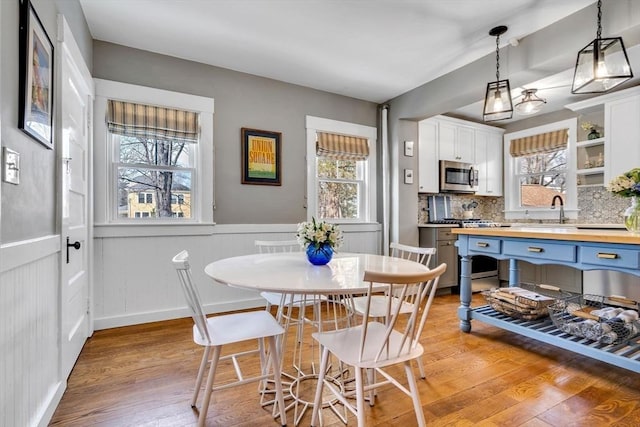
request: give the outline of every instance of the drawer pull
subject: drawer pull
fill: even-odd
[[[489,243],[483,242],[478,242],[477,241],[476,246],[485,248],[488,247],[489,247]]]
[[[528,251],[530,252],[541,253],[545,250],[544,249],[539,247],[528,247]]]
[[[618,258],[618,254],[614,253],[599,253],[601,252],[597,253],[597,257],[601,259],[614,259]]]

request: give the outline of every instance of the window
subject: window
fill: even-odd
[[[307,127],[308,186],[307,190],[308,216],[336,222],[375,222],[375,154],[376,128],[307,116]]]
[[[196,145],[199,137],[197,113],[156,106],[119,101],[109,99],[108,104],[107,127],[110,139],[116,153],[114,166],[118,198],[118,219],[137,218],[131,213],[139,208],[139,204],[150,205],[142,218],[179,218],[173,212],[177,192],[190,196],[197,157]],[[183,209],[181,218],[191,219],[190,209]],[[138,203],[134,203],[137,194]]]
[[[104,201],[96,200],[96,223],[107,222],[117,223],[138,222],[142,224],[157,223],[158,221],[212,223],[213,219],[212,205],[213,159],[212,131],[213,127],[213,99],[96,79],[96,135],[105,134],[105,142],[96,141],[96,160],[103,159],[105,167],[96,168],[96,184],[105,188]]]
[[[505,189],[506,218],[559,219],[558,209],[552,209],[553,200],[556,195],[561,197],[567,217],[577,218],[577,192],[575,176],[575,153],[575,121],[573,119],[505,135]]]

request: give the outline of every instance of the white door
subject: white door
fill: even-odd
[[[92,323],[90,315],[90,305],[91,276],[90,272],[91,248],[90,200],[91,166],[89,161],[92,137],[92,123],[93,81],[63,16],[59,16],[57,58],[58,56],[58,111],[57,148],[59,152],[60,170],[60,211],[59,215],[61,231],[61,277],[60,304],[61,370],[62,378],[67,378],[71,371],[87,338],[92,332]]]

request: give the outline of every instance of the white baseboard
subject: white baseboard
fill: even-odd
[[[175,309],[142,313],[134,313],[120,316],[116,316],[94,319],[94,330],[100,330],[132,325],[190,317],[191,314],[187,308]],[[223,303],[209,304],[204,305],[204,309],[206,314],[222,313],[231,311],[255,308],[260,308],[265,306],[265,300],[259,297],[243,300],[228,301]]]
[[[53,415],[59,404],[66,389],[67,384],[66,380],[58,382],[45,405],[43,410],[40,414],[32,425],[36,425],[39,427],[47,427],[52,419]]]

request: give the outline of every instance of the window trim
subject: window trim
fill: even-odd
[[[367,139],[369,146],[369,154],[365,171],[364,181],[366,186],[365,194],[366,200],[363,204],[363,213],[361,218],[357,220],[341,219],[331,222],[359,224],[377,222],[376,164],[377,128],[363,125],[311,116],[306,116],[307,148],[306,152],[307,174],[307,192],[306,196],[307,220],[311,220],[317,214],[316,159],[316,136],[317,132],[337,133],[359,137]]]
[[[94,79],[96,92],[94,115],[94,187],[95,225],[111,224],[116,225],[130,224],[132,220],[124,220],[117,218],[117,205],[117,191],[113,183],[115,179],[113,168],[115,157],[113,146],[110,142],[105,119],[107,110],[107,99],[114,99],[136,103],[155,105],[198,112],[200,116],[200,140],[192,146],[196,154],[194,182],[192,189],[192,219],[184,220],[161,219],[139,220],[134,221],[138,226],[161,225],[190,225],[213,224],[214,186],[212,185],[214,177],[213,169],[214,161],[213,130],[214,99],[206,97],[99,79]]]
[[[519,206],[518,191],[519,183],[515,181],[516,158],[511,156],[509,148],[512,140],[562,129],[568,129],[567,154],[567,171],[566,184],[567,192],[564,198],[564,209],[567,219],[577,219],[578,214],[576,172],[576,162],[577,118],[572,118],[511,133],[504,134],[504,175],[505,219],[525,219],[548,220],[557,220],[559,216],[558,210],[550,207],[540,208],[523,208]]]

